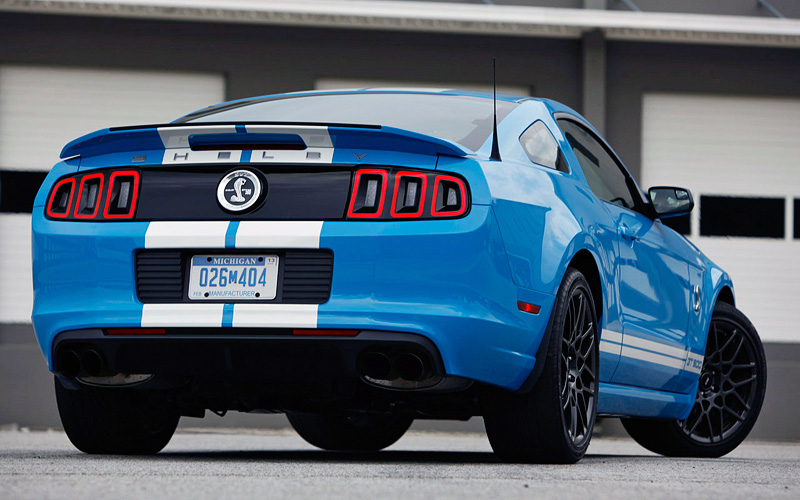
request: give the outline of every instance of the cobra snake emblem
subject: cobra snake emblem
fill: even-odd
[[[244,202],[245,200],[242,194],[242,188],[246,181],[244,178],[239,178],[235,180],[233,187],[235,194],[230,199],[231,202]]]

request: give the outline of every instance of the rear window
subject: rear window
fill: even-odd
[[[349,124],[389,126],[420,133],[455,142],[472,151],[478,150],[490,136],[493,126],[493,100],[487,98],[433,94],[395,93],[372,92],[366,93],[307,95],[272,98],[220,105],[204,109],[181,118],[174,123],[231,122],[243,123],[260,122]],[[497,100],[498,123],[518,104],[511,102]]]

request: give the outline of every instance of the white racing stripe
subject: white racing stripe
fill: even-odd
[[[686,360],[686,350],[666,345],[661,343],[643,339],[629,335],[625,335],[623,344],[626,346],[646,350],[653,351],[660,354],[677,358],[682,360]]]
[[[606,341],[618,343],[622,343],[623,339],[623,334],[613,331],[603,329],[601,335],[601,341]]]
[[[600,351],[628,358],[692,372],[697,373],[701,372],[704,356],[686,350],[630,335],[626,335],[609,330],[603,330],[599,347]]]
[[[299,136],[306,146],[304,150],[252,150],[250,162],[255,163],[332,163],[334,152],[333,144],[327,126],[297,126],[275,125],[246,125],[246,131],[250,134],[279,134]]]
[[[306,126],[300,125],[296,126],[288,125],[246,125],[246,133],[275,134],[298,135],[308,147],[327,148],[333,148],[333,146],[327,126]]]
[[[164,145],[165,149],[184,148],[189,148],[189,135],[223,134],[236,134],[236,129],[235,125],[195,126],[173,127],[159,127],[157,130]]]
[[[320,237],[323,221],[241,221],[236,234],[235,248],[300,248],[315,249],[319,248]]]
[[[318,305],[300,304],[235,304],[233,310],[233,327],[243,327],[302,328],[317,328]]]
[[[143,304],[141,327],[221,327],[222,323],[224,304]]]
[[[145,235],[145,248],[225,248],[225,241],[226,233],[229,223],[228,221],[159,221],[157,222],[150,222]]]
[[[675,358],[654,353],[649,351],[623,346],[621,355],[623,357],[635,359],[682,370],[684,367],[685,362]]]
[[[333,160],[334,148],[308,148],[303,150],[253,150],[250,162],[253,163],[332,163]]]
[[[601,340],[599,347],[599,351],[604,352],[614,355],[618,356],[621,354],[621,350],[622,346],[619,344],[614,343]]]
[[[253,150],[250,154],[250,163],[332,163],[335,150],[327,126],[256,125],[248,125],[244,127],[248,134],[278,134],[299,136],[307,147],[301,150]],[[236,125],[212,126],[161,127],[157,129],[165,149],[161,164],[185,164],[240,163],[244,152],[237,150],[192,151],[188,140],[191,135],[224,134],[237,134]]]

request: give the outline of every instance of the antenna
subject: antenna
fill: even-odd
[[[494,122],[493,127],[493,134],[492,149],[490,159],[494,161],[501,161],[499,149],[497,127],[496,94],[496,57],[493,57],[493,104],[494,108],[493,115]]]

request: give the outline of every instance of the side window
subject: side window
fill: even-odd
[[[521,145],[529,158],[533,162],[551,168],[566,171],[566,164],[560,157],[560,151],[556,141],[547,127],[541,120],[537,120],[524,131],[519,138]]]
[[[635,203],[626,181],[626,175],[616,161],[606,150],[603,145],[594,138],[591,133],[582,126],[570,120],[560,119],[558,123],[580,164],[591,189],[599,199],[630,209],[635,209]]]

